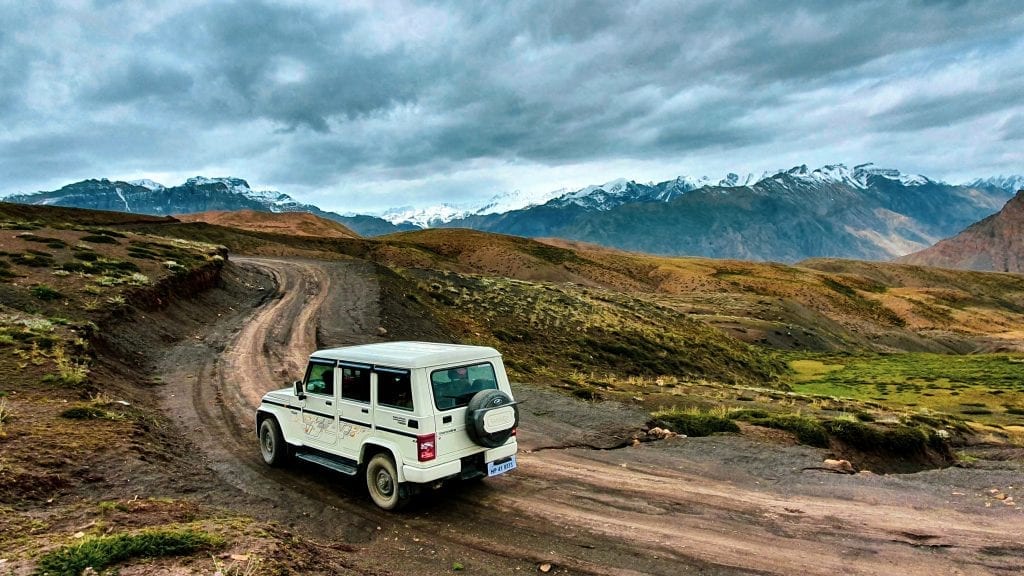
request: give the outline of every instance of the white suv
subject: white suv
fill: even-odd
[[[363,472],[371,498],[379,507],[390,510],[402,506],[421,486],[453,479],[468,479],[502,474],[516,467],[518,413],[499,352],[488,347],[412,342],[390,342],[316,351],[310,356],[304,379],[287,388],[266,393],[255,415],[262,458],[268,465],[279,466],[293,456],[352,476]]]

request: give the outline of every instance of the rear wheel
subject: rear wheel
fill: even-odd
[[[366,477],[367,487],[372,499],[377,506],[386,510],[393,510],[401,508],[408,502],[409,497],[403,487],[399,484],[397,470],[394,461],[390,455],[384,452],[373,455],[366,467]]]
[[[266,417],[261,421],[259,429],[259,440],[261,453],[264,460],[268,465],[277,467],[286,464],[288,457],[288,447],[284,440],[277,422],[275,418],[271,417]]]

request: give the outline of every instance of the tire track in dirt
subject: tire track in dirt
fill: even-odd
[[[279,289],[223,347],[197,342],[180,347],[165,362],[174,393],[167,403],[198,446],[208,465],[230,486],[270,503],[263,512],[350,542],[374,542],[364,550],[374,562],[398,573],[448,573],[451,566],[427,555],[410,553],[409,542],[430,542],[434,549],[487,566],[491,572],[530,568],[544,561],[576,574],[793,574],[854,574],[1017,573],[1020,558],[983,554],[984,549],[1019,549],[1010,523],[909,504],[876,506],[834,498],[783,495],[764,487],[752,487],[678,471],[690,463],[666,451],[657,466],[635,464],[634,459],[648,449],[592,452],[574,448],[521,454],[517,473],[471,486],[461,485],[422,497],[406,515],[385,514],[372,506],[358,488],[360,484],[303,464],[284,471],[269,468],[259,459],[252,416],[263,392],[281,386],[285,377],[299,377],[307,355],[315,348],[376,340],[379,315],[373,266],[362,261],[330,262],[254,258],[234,260],[240,265],[257,267],[272,275]],[[548,422],[543,418],[524,419],[523,447],[557,445],[567,432],[564,414]],[[588,411],[588,404],[576,403],[573,410]]]

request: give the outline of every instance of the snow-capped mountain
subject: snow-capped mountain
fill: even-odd
[[[423,228],[437,227],[457,219],[501,213],[522,209],[544,203],[565,192],[560,191],[538,194],[528,194],[518,190],[495,195],[482,204],[455,204],[447,203],[421,208],[407,206],[391,209],[382,214],[381,218],[396,225],[410,224]]]
[[[1011,193],[1024,189],[1024,175],[1016,175],[1004,176],[1000,176],[982,179],[980,178],[967,183],[964,185],[975,187],[990,187],[999,189]]]
[[[649,253],[783,261],[793,262],[812,257],[887,259],[921,249],[998,210],[1012,194],[999,189],[956,186],[870,164],[855,165],[835,164],[812,169],[804,165],[744,179],[733,173],[718,181],[682,177],[652,185],[621,179],[564,194],[541,206],[487,217],[471,217],[446,224],[514,235],[567,238]]]
[[[165,189],[165,186],[152,180],[148,179],[141,179],[137,180],[128,181],[128,183],[134,186],[142,187],[148,189],[152,191],[160,191]]]
[[[59,190],[10,196],[4,199],[10,202],[62,206],[157,215],[189,214],[210,211],[232,211],[246,209],[265,212],[307,212],[342,223],[361,235],[376,235],[409,229],[413,226],[397,226],[371,216],[347,217],[324,211],[315,206],[301,203],[281,192],[253,190],[245,180],[231,177],[215,178],[196,176],[179,185],[170,187],[148,180],[129,182],[100,179],[86,180],[65,186]]]
[[[867,189],[871,184],[871,178],[882,178],[900,183],[904,186],[918,186],[931,182],[928,178],[918,175],[902,174],[899,170],[877,167],[870,163],[858,165],[851,169],[844,164],[827,165],[811,170],[805,165],[779,171],[768,178],[773,178],[783,175],[789,176],[797,180],[814,184],[841,184],[860,189]]]
[[[472,209],[463,208],[450,204],[442,204],[425,208],[416,208],[412,206],[393,208],[381,214],[381,218],[393,224],[411,224],[423,228],[435,227],[455,219],[462,218],[472,214]]]

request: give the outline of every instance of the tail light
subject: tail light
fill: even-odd
[[[513,437],[516,437],[517,435],[517,428],[513,428],[510,435]]]
[[[418,460],[421,462],[432,460],[436,458],[436,438],[434,433],[417,436]]]

